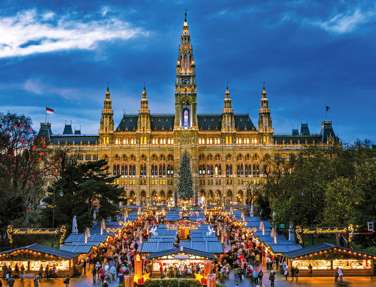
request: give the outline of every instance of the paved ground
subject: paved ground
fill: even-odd
[[[275,283],[275,287],[334,287],[333,278],[299,278],[299,282],[291,282],[291,280],[287,281],[282,277],[278,277]],[[351,287],[376,287],[376,278],[364,277],[355,277],[351,278],[346,278],[346,281],[349,282]],[[73,278],[71,282],[70,286],[78,287],[82,287],[93,286],[90,278]],[[63,279],[57,279],[45,280],[45,279],[40,282],[39,286],[44,287],[53,286],[60,287],[64,287]],[[25,279],[22,283],[18,278],[15,283],[14,287],[33,287],[33,281],[29,279]],[[240,287],[250,287],[252,286],[248,280],[241,281]],[[235,285],[231,275],[230,280],[225,283],[225,287],[231,287],[235,286]],[[267,274],[264,279],[263,286],[268,287],[270,286]],[[112,284],[111,287],[117,286],[117,284]],[[7,286],[3,280],[3,286]]]
[[[293,281],[289,278],[287,282],[284,276],[277,275],[277,278],[275,282],[275,287],[331,287],[335,286],[334,282],[334,278],[312,277],[314,278],[299,278],[297,283],[295,280]],[[345,281],[349,283],[349,286],[354,287],[376,287],[376,277],[370,278],[372,277],[354,277],[350,278],[345,278]],[[263,287],[269,287],[270,283],[268,279],[270,274],[266,273],[263,279]],[[251,286],[254,287],[247,278],[240,283],[239,287],[247,287]],[[232,273],[230,276],[230,280],[224,283],[226,287],[231,287],[235,286]]]

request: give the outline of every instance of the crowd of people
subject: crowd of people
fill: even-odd
[[[214,266],[214,271],[217,275],[220,281],[225,281],[228,277],[232,269],[233,272],[236,286],[238,286],[242,280],[247,278],[256,285],[261,285],[264,275],[262,268],[262,263],[263,249],[257,243],[249,230],[243,227],[230,216],[219,213],[215,214],[211,214],[207,220],[215,229],[217,236],[219,236],[224,243],[225,249],[225,253],[219,257]],[[275,272],[271,271],[269,274],[269,279],[272,286],[274,286],[275,276]],[[274,263],[273,258],[269,257],[267,268],[272,269]]]
[[[88,266],[91,271],[94,285],[106,287],[112,282],[116,281],[123,282],[125,277],[134,272],[134,257],[139,249],[142,242],[148,238],[150,229],[158,224],[157,218],[151,215],[143,215],[133,222],[127,225],[117,236],[113,237],[105,244],[98,247],[96,251],[92,253],[88,259]],[[82,269],[86,271],[86,266]]]
[[[248,280],[257,286],[261,286],[265,275],[261,264],[264,257],[269,279],[271,287],[275,285],[276,274],[275,270],[279,269],[280,273],[285,276],[287,281],[289,276],[297,280],[299,276],[299,269],[294,265],[291,271],[285,262],[280,262],[270,254],[266,252],[254,237],[249,229],[244,227],[232,217],[223,213],[212,212],[206,219],[222,242],[224,246],[224,253],[215,258],[212,265],[212,273],[215,273],[218,280],[223,282],[229,279],[232,272],[237,287],[242,280]],[[128,223],[116,236],[110,237],[106,243],[99,246],[84,260],[78,265],[85,277],[88,271],[92,274],[93,285],[107,287],[111,283],[117,281],[121,284],[127,275],[134,273],[134,257],[140,250],[143,241],[147,240],[151,233],[164,219],[150,214],[144,214],[132,223]],[[191,264],[183,261],[174,265],[159,264],[159,277],[192,277],[198,273],[203,274],[205,266],[198,264]],[[24,278],[25,268],[16,264],[13,269],[7,266],[2,266],[2,273],[9,286],[13,286],[15,278]],[[42,266],[34,278],[34,286],[38,287],[40,278],[51,278],[56,277],[56,267],[47,265]],[[153,275],[153,262],[146,259],[143,263],[143,271]],[[335,273],[335,281],[343,281],[343,270],[338,268]],[[69,277],[64,280],[65,285],[69,286]],[[175,244],[180,244],[178,237]]]

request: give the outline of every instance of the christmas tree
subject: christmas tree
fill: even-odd
[[[180,174],[178,189],[178,195],[179,199],[188,200],[192,199],[193,197],[192,177],[190,165],[190,160],[188,155],[186,151],[181,158],[180,169]]]

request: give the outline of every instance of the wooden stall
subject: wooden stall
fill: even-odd
[[[343,270],[344,276],[369,276],[373,275],[373,268],[376,257],[366,253],[355,251],[351,249],[337,246],[328,243],[324,243],[319,245],[311,246],[290,252],[284,254],[287,259],[290,271],[292,267],[298,267],[300,276],[332,276],[337,268],[341,268]]]
[[[56,269],[56,276],[61,277],[74,274],[74,267],[77,263],[78,255],[74,253],[60,250],[45,246],[36,243],[27,246],[15,248],[7,251],[0,252],[0,266],[2,267],[6,266],[11,268],[13,272],[17,269],[21,270],[22,265],[26,273],[38,273],[42,269],[44,274],[47,265],[51,271]]]

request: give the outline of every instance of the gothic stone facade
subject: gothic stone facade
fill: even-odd
[[[178,184],[178,175],[181,155],[186,152],[190,155],[194,191],[197,198],[204,198],[211,203],[244,203],[248,200],[247,187],[257,184],[264,179],[268,161],[278,158],[288,162],[292,156],[308,146],[328,146],[335,142],[336,138],[330,121],[323,121],[320,133],[311,135],[307,124],[302,124],[300,131],[294,129],[291,135],[279,135],[274,133],[266,89],[262,89],[257,128],[248,114],[234,114],[230,91],[227,86],[224,95],[224,108],[221,114],[203,115],[197,114],[197,95],[195,77],[195,64],[187,20],[185,17],[176,67],[175,100],[175,113],[163,115],[151,114],[148,107],[148,97],[146,89],[142,90],[139,113],[133,115],[125,114],[116,128],[114,124],[111,95],[108,87],[105,93],[104,105],[100,121],[99,135],[84,135],[79,131],[73,131],[71,124],[66,124],[63,134],[52,134],[50,123],[41,123],[40,134],[48,138],[51,148],[65,146],[82,161],[106,159],[112,173],[119,176],[115,183],[124,186],[124,191],[129,203],[140,204],[154,204],[158,202],[165,203],[173,198]]]

